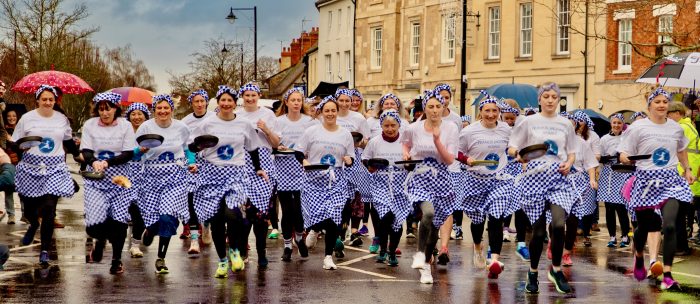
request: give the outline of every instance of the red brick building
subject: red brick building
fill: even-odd
[[[293,39],[289,46],[290,47],[283,47],[281,54],[280,63],[280,71],[284,70],[290,67],[295,65],[300,62],[303,56],[311,47],[315,45],[318,40],[319,35],[319,31],[318,27],[313,27],[310,32],[303,31],[300,37]]]

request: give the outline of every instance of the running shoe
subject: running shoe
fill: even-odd
[[[486,262],[484,256],[481,251],[475,249],[473,252],[473,263],[474,267],[481,269],[486,266]]]
[[[642,265],[644,265],[643,258],[641,257],[636,257],[635,255],[635,262],[634,271],[633,269],[634,278],[638,281],[642,281],[646,278],[647,272],[646,268]],[[637,259],[642,259],[641,263],[638,263],[642,267],[636,267],[637,263],[636,264]]]
[[[621,238],[620,247],[621,248],[625,248],[629,246],[630,245],[630,241],[628,236],[624,236]]]
[[[337,267],[333,260],[332,256],[330,255],[326,255],[323,262],[323,269],[328,270],[333,270],[337,269]]]
[[[190,237],[190,229],[189,225],[185,224],[183,228],[183,232],[180,234],[179,238],[184,240]]]
[[[41,266],[46,267],[50,266],[49,265],[49,256],[48,251],[42,250],[40,253],[39,261],[40,261]]]
[[[679,283],[672,278],[670,277],[664,277],[662,281],[660,286],[661,290],[676,291],[681,291],[681,288]]]
[[[144,229],[141,240],[142,240],[142,244],[147,247],[151,245],[154,239],[155,235],[151,233],[150,233],[148,229]]]
[[[561,265],[569,267],[573,265],[573,262],[571,257],[571,253],[564,253],[562,256]]]
[[[526,293],[535,294],[539,293],[538,282],[538,272],[534,272],[528,271],[525,289]]]
[[[517,232],[517,230],[513,228],[509,227],[505,227],[505,229],[506,229],[508,233],[512,234],[516,234]]]
[[[8,218],[7,223],[8,225],[12,225],[16,224],[16,220],[15,215],[9,215]]]
[[[662,275],[663,273],[663,266],[661,262],[659,261],[652,261],[650,264],[648,276],[650,278],[655,279]]]
[[[499,261],[492,261],[487,268],[488,272],[488,278],[491,279],[497,279],[500,274],[504,269],[504,264]]]
[[[195,233],[192,233],[191,236],[191,242],[190,247],[188,251],[188,255],[189,254],[196,257],[200,252],[199,237],[199,235]]]
[[[21,244],[26,246],[32,244],[34,240],[34,237],[38,228],[38,226],[32,225],[30,225],[26,232],[21,241]]]
[[[426,264],[425,261],[426,257],[424,253],[422,252],[417,252],[413,257],[412,268],[417,269],[421,269]]]
[[[309,257],[309,253],[308,249],[304,240],[303,240],[297,243],[297,245],[298,251],[302,259],[305,259]]]
[[[305,241],[306,246],[309,250],[310,249],[314,248],[317,242],[318,238],[318,233],[315,231],[314,230],[310,230],[307,235]]]
[[[437,260],[437,264],[442,265],[446,265],[448,264],[450,260],[449,255],[447,248],[443,248],[439,254],[438,255]]]
[[[521,247],[516,249],[516,255],[524,261],[530,261],[530,256],[529,249],[525,246]]]
[[[585,247],[590,247],[592,246],[592,242],[590,237],[584,237],[584,239],[583,243]]]
[[[452,229],[450,233],[450,240],[452,240],[456,239],[457,226],[458,225],[454,224],[452,225]]]
[[[90,254],[90,258],[91,262],[98,263],[102,261],[105,245],[106,247],[106,241],[104,240],[100,240],[98,239],[95,243],[95,244]]]
[[[369,247],[369,253],[371,253],[373,254],[378,252],[380,248],[379,243],[379,239],[378,237],[374,237],[370,246]]]
[[[228,276],[229,266],[229,262],[227,258],[223,258],[225,259],[221,259],[218,263],[218,266],[215,274],[215,278],[227,278]]]
[[[267,238],[270,239],[277,239],[279,236],[279,231],[276,229],[272,229],[272,231],[270,233]]]
[[[388,266],[394,267],[398,266],[399,262],[396,255],[394,254],[389,254],[388,261]]]
[[[358,247],[362,246],[363,242],[362,239],[362,235],[358,232],[352,233],[349,241],[349,245],[354,247]]]
[[[139,258],[143,257],[143,253],[140,249],[139,247],[140,243],[140,240],[137,240],[133,238],[130,238],[130,245],[129,252],[132,258]]]
[[[562,271],[561,270],[555,272],[552,268],[548,273],[548,279],[553,283],[554,283],[556,288],[559,293],[569,293],[571,292],[571,288],[566,279]]]
[[[204,245],[208,245],[212,244],[213,241],[211,233],[210,227],[209,227],[205,225],[202,231],[202,242]]]
[[[244,270],[245,268],[245,264],[238,250],[229,249],[229,259],[231,262],[231,270],[235,272]]]
[[[380,253],[376,256],[375,261],[378,263],[385,263],[387,259],[387,253],[383,252],[385,253]]]
[[[165,260],[162,258],[158,258],[155,263],[156,271],[157,274],[165,274],[169,273],[169,271],[165,263]]]
[[[291,261],[292,252],[292,248],[285,247],[283,253],[282,257],[281,258],[282,261],[289,262]]]
[[[616,238],[613,236],[614,237],[610,237],[610,239],[607,245],[608,248],[615,248],[617,244]]]
[[[339,237],[336,241],[335,247],[334,249],[335,253],[335,257],[340,259],[345,257],[344,249],[344,245],[342,241],[341,241]]]
[[[425,264],[422,268],[418,269],[421,276],[419,281],[423,284],[433,284],[433,279],[431,271],[431,267],[429,264]]]
[[[122,262],[119,260],[112,260],[110,270],[109,269],[110,274],[120,274],[124,272],[124,268]]]
[[[363,226],[358,230],[359,234],[364,236],[368,235],[368,231],[369,233],[367,226],[363,224]]]
[[[268,258],[267,260],[266,256],[259,256],[258,259],[258,268],[267,268],[267,267],[269,263]]]

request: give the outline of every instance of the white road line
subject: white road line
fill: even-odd
[[[385,279],[396,279],[396,277],[385,275],[373,272],[363,270],[349,267],[345,266],[338,266],[339,268],[357,272],[374,276],[379,277]]]
[[[369,255],[368,255],[357,258],[337,264],[339,266],[347,266],[361,261],[375,257],[377,255],[371,254]]]
[[[676,275],[676,274],[684,276],[696,278],[700,278],[700,275],[689,274],[687,273],[682,272],[672,271],[672,274]]]
[[[16,247],[10,249],[9,251],[12,252],[18,251],[34,247],[40,246],[42,244],[38,243],[34,243],[29,245]]]
[[[347,249],[360,252],[371,253],[367,250],[363,249],[350,246],[346,246],[343,248]]]
[[[347,280],[342,280],[345,282],[418,282],[418,280],[395,279],[394,279],[351,279]]]

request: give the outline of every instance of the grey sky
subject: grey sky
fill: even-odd
[[[225,20],[231,6],[245,8],[258,6],[258,39],[259,57],[264,55],[280,57],[280,39],[287,45],[294,38],[299,36],[304,17],[312,21],[304,23],[307,31],[313,26],[318,26],[318,13],[312,0],[237,0],[233,1],[181,0],[69,0],[66,4],[71,6],[78,2],[85,2],[91,15],[84,23],[85,25],[100,26],[100,31],[93,36],[94,43],[109,48],[131,44],[136,57],[142,59],[154,75],[159,92],[168,92],[171,87],[167,84],[168,76],[166,71],[183,72],[188,70],[189,57],[205,40],[213,38],[242,41],[250,44],[249,49],[252,53],[253,35],[253,11],[238,11],[234,12],[239,18],[233,26]]]

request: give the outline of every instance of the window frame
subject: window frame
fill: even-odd
[[[556,36],[555,55],[570,55],[571,51],[571,35],[570,31],[571,21],[571,5],[570,0],[557,0],[557,9],[556,32]],[[565,8],[563,7],[562,3],[566,4]]]
[[[443,13],[442,18],[442,35],[441,40],[440,63],[452,63],[455,61],[456,53],[456,16],[453,14],[448,15]]]
[[[371,42],[370,65],[371,69],[378,70],[376,69],[381,69],[382,65],[382,60],[383,38],[383,27],[371,27]],[[379,37],[379,39],[376,38]]]
[[[617,66],[618,70],[623,71],[631,70],[632,60],[632,49],[630,44],[624,42],[631,42],[633,33],[633,19],[626,18],[624,19],[618,19],[618,39],[617,62]]]
[[[420,64],[420,34],[421,26],[420,22],[415,21],[410,23],[410,27],[411,31],[410,36],[409,61],[409,65],[412,67],[419,66]]]
[[[487,59],[491,60],[495,60],[500,59],[501,35],[501,19],[502,21],[501,6],[489,6],[488,9],[488,19],[487,42]]]
[[[533,51],[533,12],[533,2],[523,2],[519,4],[520,21],[519,24],[520,27],[519,32],[519,57],[526,58],[532,57]],[[524,15],[526,6],[529,6],[529,15]],[[526,17],[528,20],[528,24],[525,24]],[[529,52],[525,52],[525,50],[529,50]],[[526,25],[530,27],[525,28]]]

